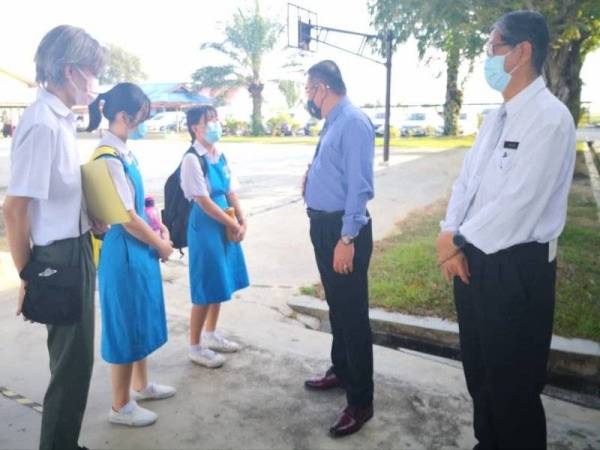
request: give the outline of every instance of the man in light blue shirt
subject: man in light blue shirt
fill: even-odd
[[[337,387],[346,388],[348,404],[330,430],[330,434],[335,437],[356,433],[373,415],[373,370],[372,339],[368,313],[368,268],[373,245],[371,221],[366,206],[374,194],[373,183],[374,133],[369,118],[346,98],[346,88],[339,69],[334,62],[325,60],[309,68],[306,89],[309,111],[313,117],[326,119],[314,157],[305,177],[304,195],[310,222],[310,233],[321,278],[329,308],[333,341],[331,353],[332,365],[325,375],[305,382],[307,389],[325,390]]]

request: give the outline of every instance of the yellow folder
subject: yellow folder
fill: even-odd
[[[106,159],[95,159],[104,154],[117,154],[114,150],[108,147],[101,147],[94,154],[91,161],[81,166],[82,179],[83,189],[87,205],[88,213],[93,217],[107,224],[116,224],[129,222],[131,218],[122,201],[113,182]]]

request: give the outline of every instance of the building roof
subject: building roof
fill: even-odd
[[[0,74],[7,76],[15,80],[19,81],[28,87],[31,88],[37,87],[36,83],[7,69],[0,67]]]
[[[180,105],[193,104],[202,104],[213,103],[214,98],[201,95],[195,92],[184,83],[143,83],[139,85],[150,99],[153,105],[160,104],[176,104]]]
[[[11,71],[0,67],[0,107],[14,107],[23,108],[35,101],[36,93],[36,84],[22,76],[18,75]]]

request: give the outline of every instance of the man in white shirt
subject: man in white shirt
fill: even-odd
[[[77,449],[80,430],[88,394],[94,359],[94,303],[95,269],[93,264],[88,219],[83,207],[79,154],[76,147],[75,118],[70,108],[75,105],[87,105],[93,100],[98,77],[105,63],[105,50],[82,29],[63,24],[53,29],[44,36],[36,52],[36,80],[40,86],[37,100],[24,112],[12,142],[10,176],[5,203],[3,208],[9,245],[16,269],[20,274],[30,261],[46,264],[50,267],[78,267],[80,274],[80,288],[81,314],[75,323],[47,325],[47,346],[49,354],[51,378],[44,398],[40,446],[42,450]],[[17,307],[17,315],[21,315],[26,284],[23,280]]]
[[[486,78],[491,87],[503,93],[504,102],[498,110],[488,115],[471,150],[467,153],[462,170],[455,184],[437,245],[439,263],[448,281],[454,280],[454,294],[460,331],[461,351],[467,386],[474,403],[474,428],[478,449],[499,448],[546,448],[546,422],[540,395],[543,388],[552,332],[555,292],[557,239],[565,226],[568,196],[575,163],[575,129],[573,119],[566,106],[549,92],[541,75],[549,44],[549,32],[545,20],[540,14],[529,11],[517,11],[505,15],[494,25],[487,45]]]

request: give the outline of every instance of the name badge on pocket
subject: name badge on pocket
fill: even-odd
[[[516,150],[519,146],[519,142],[513,141],[504,141],[504,143],[503,148],[508,149]]]

